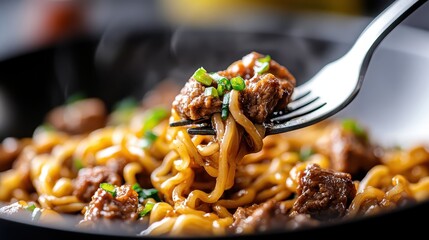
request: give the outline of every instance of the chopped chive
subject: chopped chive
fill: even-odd
[[[207,87],[206,89],[205,87],[204,95],[207,96],[218,97],[218,92],[216,88],[212,87]]]
[[[140,217],[144,217],[145,216],[149,213],[150,213],[153,208],[153,207],[155,204],[156,203],[148,202],[147,202],[144,207],[144,208],[139,214]]]
[[[224,85],[218,84],[217,90],[218,94],[218,96],[223,96],[226,90]]]
[[[84,166],[81,159],[77,158],[74,158],[73,161],[73,165],[76,170],[79,170],[83,168]]]
[[[131,187],[138,193],[139,197],[139,201],[142,202],[147,199],[150,198],[151,198],[158,202],[161,202],[161,200],[158,194],[158,190],[153,188],[149,189],[142,189],[138,183],[136,183]]]
[[[305,161],[309,159],[308,158],[312,155],[316,153],[314,151],[311,147],[307,146],[302,146],[304,147],[301,147],[299,154],[300,155],[300,159],[301,161]]]
[[[149,148],[156,140],[158,137],[159,136],[149,130],[147,131],[146,131],[142,139],[141,140],[140,146],[145,149]]]
[[[40,219],[42,212],[40,208],[34,208],[32,212],[31,219],[33,221],[38,221]]]
[[[116,103],[113,107],[113,111],[125,111],[132,110],[138,107],[139,106],[139,102],[134,98],[132,97],[129,97],[125,98]]]
[[[240,91],[244,90],[246,85],[245,86],[245,82],[244,80],[241,76],[237,76],[237,77],[232,78],[230,81],[233,89],[239,91]]]
[[[224,78],[226,78],[222,76],[215,72],[214,73],[210,73],[209,76],[213,79],[218,82],[220,80]]]
[[[265,57],[261,58],[260,57],[257,61],[261,62],[262,63],[270,62],[271,60],[271,59],[270,55],[266,55]]]
[[[76,93],[75,93],[71,95],[66,99],[66,103],[67,105],[72,104],[81,100],[85,99],[87,96],[82,92],[78,92]]]
[[[225,121],[228,116],[229,108],[230,95],[230,92],[229,92],[225,94],[223,98],[221,114],[221,118]]]
[[[35,210],[36,208],[37,207],[33,204],[31,205],[29,205],[25,207],[26,210],[31,211]]]
[[[270,67],[269,63],[265,62],[258,64],[254,66],[254,71],[260,74],[261,74],[269,70],[269,65]]]
[[[343,129],[347,131],[349,131],[353,133],[358,136],[365,136],[366,134],[364,129],[360,126],[356,120],[352,119],[343,119],[342,124]]]
[[[270,55],[266,55],[265,57],[257,59],[256,63],[255,61],[254,71],[260,74],[261,74],[269,70],[271,58]]]
[[[147,133],[145,132],[151,130],[163,120],[169,116],[169,112],[164,108],[160,107],[156,108],[149,109],[146,116],[143,121],[143,127],[141,131],[142,135],[143,134]]]
[[[100,183],[100,188],[101,188],[107,192],[110,192],[108,193],[112,194],[113,197],[116,197],[116,189],[114,185],[109,183]]]
[[[211,85],[213,80],[212,78],[203,67],[200,67],[200,68],[196,70],[192,77],[197,81],[206,86],[210,86]]]

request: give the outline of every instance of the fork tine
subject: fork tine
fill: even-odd
[[[304,115],[303,116],[294,118],[282,123],[270,125],[266,130],[266,135],[270,135],[280,133],[282,133],[309,126],[326,118],[330,116],[330,115],[325,114],[325,112],[324,108],[320,107],[312,112]]]
[[[311,93],[311,90],[300,90],[299,88],[295,88],[295,89],[291,97],[291,101],[296,101],[306,96]]]
[[[293,118],[301,116],[312,112],[326,105],[326,102],[320,100],[320,98],[318,98],[313,101],[305,106],[302,107],[297,110],[271,119],[271,122],[281,122],[289,120]]]
[[[173,122],[170,123],[171,128],[172,127],[183,126],[194,124],[200,124],[208,122],[209,119],[205,118],[200,119],[196,120],[186,119]]]
[[[289,103],[287,107],[287,111],[285,112],[290,112],[295,111],[315,101],[320,97],[318,96],[316,96],[310,92],[311,93],[309,93],[303,97],[295,101]]]
[[[196,128],[191,128],[187,129],[187,132],[192,135],[215,135],[216,133],[216,132],[213,128],[209,127],[194,127]]]

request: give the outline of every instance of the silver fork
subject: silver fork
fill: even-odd
[[[372,56],[379,43],[402,21],[428,0],[397,0],[388,7],[371,22],[361,34],[347,53],[336,61],[330,63],[324,67],[312,78],[303,84],[295,88],[292,96],[292,100],[285,111],[276,112],[265,124],[266,131],[266,135],[276,134],[290,131],[308,126],[330,117],[348,105],[357,95],[362,85],[369,64]],[[202,126],[188,129],[189,134],[200,135],[215,134],[214,130],[207,124]],[[191,124],[193,121],[185,120],[170,124],[173,126]]]

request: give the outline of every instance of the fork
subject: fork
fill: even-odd
[[[397,0],[388,7],[373,20],[364,30],[347,53],[340,58],[326,65],[312,78],[294,89],[291,100],[286,109],[282,111],[274,112],[272,115],[264,124],[266,130],[265,134],[269,135],[287,132],[311,125],[323,120],[335,114],[348,105],[357,95],[360,90],[373,53],[382,40],[401,22],[428,0]],[[193,124],[201,124],[197,127],[188,128],[188,133],[195,135],[214,135],[215,132],[208,122],[203,119],[198,121],[184,120],[170,123],[170,126],[181,126]]]

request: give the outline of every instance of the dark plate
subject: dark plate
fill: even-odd
[[[172,79],[184,83],[197,67],[215,70],[224,68],[250,51],[257,51],[270,55],[279,62],[288,67],[300,84],[317,72],[323,65],[342,55],[371,19],[324,16],[295,16],[287,21],[297,23],[281,25],[277,20],[270,25],[270,19],[261,27],[255,26],[225,27],[208,29],[186,27],[180,28],[147,28],[114,26],[100,36],[81,36],[68,39],[6,59],[0,63],[0,139],[10,136],[21,137],[30,136],[32,132],[43,120],[44,115],[52,108],[63,103],[68,96],[77,92],[103,99],[110,108],[119,100],[128,96],[141,98],[157,82],[164,79]],[[429,32],[400,24],[382,43],[375,53],[367,73],[363,87],[355,101],[334,117],[354,117],[370,128],[372,138],[378,143],[388,146],[401,145],[405,147],[424,142],[429,143],[429,104]],[[410,207],[371,217],[331,224],[316,228],[263,234],[253,236],[258,238],[272,236],[297,237],[364,237],[375,231],[387,236],[401,231],[424,232],[423,221],[429,211],[429,203],[425,202]],[[124,236],[113,227],[110,231],[92,233],[76,231],[72,223],[65,225],[42,225],[22,219],[12,219],[1,215],[0,220],[0,238],[20,239],[26,237],[57,239],[108,239],[133,238],[138,236]]]

